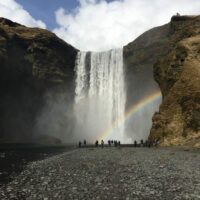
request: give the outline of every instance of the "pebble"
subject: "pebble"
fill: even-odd
[[[195,152],[180,150],[173,150],[173,155],[170,149],[124,148],[119,149],[115,148],[94,149],[92,150],[85,148],[57,155],[40,161],[36,161],[28,164],[26,168],[10,182],[8,184],[0,185],[0,199],[4,200],[15,199],[40,199],[47,200],[52,199],[85,200],[96,199],[105,200],[109,199],[124,200],[139,200],[146,199],[150,200],[175,199],[179,200],[186,199],[193,199],[195,200],[200,198],[200,156],[199,151]],[[164,164],[160,163],[164,161]]]

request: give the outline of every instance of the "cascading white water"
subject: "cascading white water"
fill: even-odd
[[[77,57],[76,64],[76,77],[75,100],[75,112],[76,118],[75,131],[80,139],[86,138],[88,140],[93,141],[96,139],[105,139],[103,140],[112,139],[120,140],[123,142],[126,140],[124,132],[124,124],[118,124],[118,119],[123,119],[125,111],[126,96],[125,79],[124,75],[123,58],[123,49],[115,49],[105,52],[79,52]],[[102,135],[107,129],[111,130],[106,134]],[[114,132],[112,127],[115,122],[115,127]]]

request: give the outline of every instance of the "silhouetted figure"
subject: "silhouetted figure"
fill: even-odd
[[[86,146],[86,140],[84,140],[84,146]]]
[[[148,140],[148,147],[150,148],[151,147],[153,143],[152,144],[152,140]]]
[[[180,16],[180,12],[179,14],[177,11],[176,16]]]
[[[95,145],[97,148],[98,146],[98,140],[96,140]]]
[[[113,140],[111,140],[111,144],[113,144]]]
[[[105,141],[101,140],[101,145],[102,149],[104,146],[104,142]]]
[[[148,147],[148,140],[146,140],[145,143],[145,147]]]
[[[121,144],[119,140],[118,143],[119,148]]]
[[[135,139],[134,143],[134,147],[137,147],[137,141]]]
[[[143,138],[140,142],[140,146],[143,147],[144,145],[144,143]]]
[[[80,140],[79,142],[79,148],[81,148],[81,144],[82,144]]]
[[[109,148],[111,145],[111,141],[109,139],[108,142]]]
[[[114,145],[116,148],[117,144],[117,141],[115,139],[114,141]]]

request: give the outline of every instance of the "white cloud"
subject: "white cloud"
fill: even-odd
[[[0,0],[0,17],[2,17],[7,18],[11,20],[30,27],[35,27],[46,28],[46,27],[45,23],[40,20],[37,20],[32,17],[23,7],[14,0]]]
[[[114,48],[121,47],[134,39],[145,31],[153,27],[168,23],[172,15],[176,14],[178,12],[181,14],[200,14],[200,0],[118,0],[107,3],[105,0],[79,0],[79,6],[72,13],[68,13],[62,7],[55,12],[58,27],[53,31],[59,36],[67,42],[80,49],[81,50],[87,50],[100,51]]]

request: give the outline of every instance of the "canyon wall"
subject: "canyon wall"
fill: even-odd
[[[0,142],[28,142],[33,140],[37,118],[41,113],[44,106],[49,99],[54,98],[58,98],[55,94],[65,90],[69,92],[61,92],[67,96],[61,97],[66,99],[73,98],[73,82],[75,59],[77,50],[57,37],[56,35],[46,30],[35,28],[29,28],[13,22],[4,18],[0,18],[0,91],[1,95],[0,102]]]
[[[70,114],[71,104],[74,98],[74,81],[75,75],[74,70],[76,57],[78,50],[61,40],[54,34],[46,30],[35,28],[29,28],[0,17],[0,90],[1,94],[0,103],[0,142],[26,142],[33,141],[38,132],[42,135],[48,132],[56,132],[60,139],[68,127],[67,120],[70,125]],[[149,138],[153,139],[160,139],[163,145],[183,145],[198,146],[200,139],[199,131],[200,113],[200,75],[199,56],[200,50],[199,43],[200,16],[174,16],[168,24],[151,29],[140,36],[135,40],[124,47],[124,63],[126,68],[127,108],[149,95],[155,91],[161,91],[163,100],[159,110],[153,117],[153,123]],[[59,120],[66,116],[67,111],[69,114],[65,120]],[[53,123],[58,125],[55,127],[51,126]],[[57,105],[54,110],[55,101]]]
[[[150,138],[156,139],[159,138],[164,146],[173,145],[182,145],[200,147],[200,16],[173,16],[170,24],[171,34],[171,46],[167,55],[161,57],[154,65],[154,76],[160,87],[162,93],[163,99],[159,112],[156,113],[153,118],[153,124],[150,135]]]

